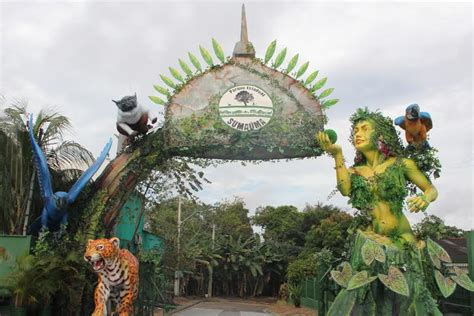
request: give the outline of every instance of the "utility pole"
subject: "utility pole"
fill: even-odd
[[[199,209],[194,210],[190,215],[183,220],[181,220],[182,211],[181,208],[182,203],[181,196],[180,194],[178,197],[178,207],[177,230],[177,264],[175,272],[174,285],[174,295],[176,296],[180,296],[180,280],[182,276],[180,261],[181,261],[181,254],[180,256],[181,248],[181,231],[182,225],[199,211]]]
[[[175,272],[174,287],[174,295],[176,296],[180,296],[180,249],[181,227],[181,196],[178,196],[178,209],[177,230],[177,264]]]
[[[208,296],[209,298],[212,297],[213,278],[213,268],[210,262],[209,271],[209,275],[208,292]],[[213,223],[212,230],[212,242],[211,247],[212,251],[214,249],[215,239],[215,229],[216,225],[214,224]]]
[[[212,231],[212,249],[214,249],[215,239],[215,230],[216,226],[217,225],[213,224]]]

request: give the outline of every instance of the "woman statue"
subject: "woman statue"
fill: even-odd
[[[410,212],[424,211],[433,200],[437,199],[437,190],[428,179],[418,168],[413,160],[401,157],[403,149],[401,142],[390,118],[384,117],[380,112],[371,112],[366,109],[359,109],[351,118],[352,127],[350,138],[356,150],[355,164],[351,168],[346,167],[341,147],[331,142],[327,134],[323,132],[319,132],[316,137],[320,147],[334,158],[337,180],[337,187],[341,194],[350,197],[349,203],[355,208],[368,213],[372,220],[371,225],[365,233],[370,235],[379,242],[386,244],[404,242],[415,244],[417,241],[403,212],[403,202],[408,193],[406,180],[408,180],[420,189],[424,194],[407,198],[407,205]]]

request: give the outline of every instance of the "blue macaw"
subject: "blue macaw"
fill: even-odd
[[[62,225],[67,223],[68,214],[67,209],[76,199],[85,186],[103,163],[111,147],[112,139],[109,140],[95,162],[90,166],[67,192],[58,191],[53,193],[51,179],[46,159],[42,150],[36,141],[33,132],[33,116],[30,114],[29,125],[29,133],[32,146],[34,158],[37,164],[37,173],[42,197],[44,201],[44,205],[40,219],[40,222],[43,229],[56,230]],[[39,229],[38,221],[32,225],[32,230],[36,231]]]

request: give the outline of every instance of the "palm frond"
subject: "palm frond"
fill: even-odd
[[[64,141],[54,148],[48,151],[46,156],[49,164],[52,169],[59,170],[74,168],[77,169],[84,169],[91,165],[95,160],[91,152],[81,145],[73,141]]]
[[[48,108],[44,110],[41,110],[36,120],[34,130],[36,135],[40,135],[38,140],[41,147],[44,148],[54,145],[54,143],[58,143],[62,142],[64,134],[72,129],[72,126],[69,119],[65,116],[60,114],[53,108]],[[41,134],[39,133],[41,128]]]

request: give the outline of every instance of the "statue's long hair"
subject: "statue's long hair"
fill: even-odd
[[[354,129],[357,123],[364,121],[368,121],[372,124],[374,131],[371,140],[375,148],[377,148],[384,158],[398,156],[402,155],[404,148],[398,133],[395,128],[390,117],[385,117],[377,110],[373,112],[370,111],[366,108],[360,108],[349,118],[352,124],[351,129],[351,135],[349,139],[352,144],[354,144]],[[354,166],[362,165],[366,163],[366,159],[361,152],[357,150],[354,162]]]

